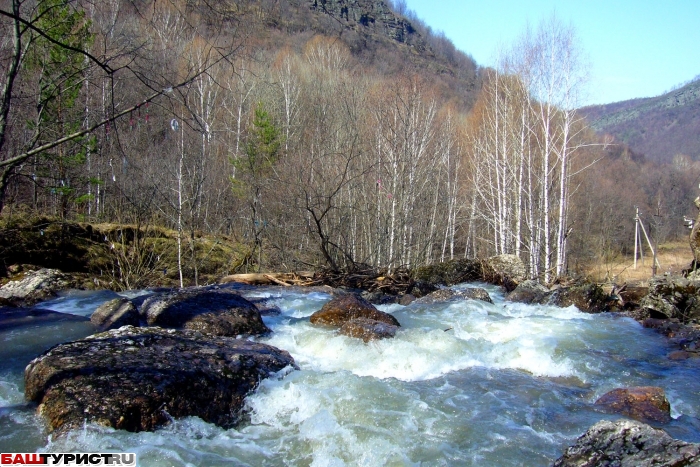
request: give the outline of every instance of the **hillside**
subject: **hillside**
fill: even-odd
[[[417,18],[410,19],[394,11],[390,1],[382,0],[280,0],[273,2],[262,2],[254,0],[232,0],[237,12],[245,14],[250,45],[273,50],[288,48],[299,51],[311,37],[318,34],[334,38],[345,44],[363,67],[376,70],[380,75],[413,74],[421,75],[436,86],[443,99],[455,101],[462,109],[469,110],[475,101],[481,85],[478,65],[470,56],[456,49],[453,43],[443,35],[434,33],[430,27]],[[207,8],[207,2],[202,2],[199,8]]]
[[[700,160],[700,80],[696,80],[678,89],[657,97],[637,99],[597,106],[582,108],[581,112],[587,117],[596,131],[614,136],[617,141],[627,144],[634,151],[643,154],[650,160],[658,162],[671,162],[674,156],[681,154],[689,156],[694,160]]]

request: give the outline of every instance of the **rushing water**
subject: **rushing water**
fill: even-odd
[[[90,323],[64,315],[39,322],[0,328],[0,452],[85,452],[118,451],[137,452],[140,466],[288,466],[443,466],[466,465],[493,466],[550,465],[576,438],[597,421],[617,417],[595,411],[592,402],[609,390],[623,386],[650,385],[664,387],[671,404],[674,421],[664,427],[674,437],[700,442],[700,380],[697,360],[674,362],[665,357],[672,350],[663,337],[628,319],[611,314],[587,315],[576,309],[506,303],[497,288],[487,286],[495,304],[472,300],[441,303],[379,306],[395,316],[403,327],[394,339],[365,343],[310,324],[307,318],[331,297],[319,292],[304,293],[276,288],[244,289],[244,296],[280,310],[263,318],[274,334],[260,340],[291,352],[300,368],[263,381],[258,390],[247,398],[248,421],[235,429],[222,429],[193,417],[177,421],[153,433],[130,433],[89,425],[55,441],[46,435],[34,407],[23,400],[23,369],[27,362],[50,345],[92,333]],[[62,312],[87,317],[98,304],[112,297],[112,293],[71,295],[40,306]]]

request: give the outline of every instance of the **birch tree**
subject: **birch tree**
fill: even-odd
[[[502,59],[498,68],[488,73],[473,116],[474,128],[469,139],[472,181],[482,218],[489,229],[493,253],[527,254],[530,276],[541,276],[548,282],[566,272],[567,240],[571,227],[568,223],[572,180],[580,171],[572,169],[574,160],[588,143],[584,137],[585,124],[576,116],[577,98],[585,81],[581,58],[573,28],[564,26],[554,17],[547,22],[543,22],[535,34],[527,31],[516,45]],[[585,163],[578,168],[587,168]]]

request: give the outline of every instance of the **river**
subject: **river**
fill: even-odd
[[[235,429],[222,429],[194,417],[178,420],[153,433],[127,433],[89,424],[58,440],[46,435],[33,405],[24,402],[23,369],[29,361],[52,345],[93,333],[92,326],[74,315],[87,316],[102,302],[115,295],[110,292],[86,294],[74,293],[38,306],[66,314],[57,319],[0,328],[0,452],[136,452],[140,466],[541,466],[550,465],[574,440],[599,420],[619,418],[593,410],[594,400],[616,387],[650,385],[665,388],[674,420],[664,427],[674,438],[700,442],[700,377],[698,360],[670,361],[665,356],[673,350],[664,337],[616,314],[588,315],[575,309],[507,303],[498,288],[481,284],[461,284],[456,289],[479,286],[487,288],[495,304],[474,300],[424,304],[378,306],[398,319],[403,327],[394,339],[365,343],[310,324],[307,318],[332,297],[319,291],[305,293],[277,288],[242,288],[243,296],[276,307],[281,312],[263,317],[274,334],[259,340],[291,352],[300,368],[263,381],[258,390],[247,398],[248,419]]]

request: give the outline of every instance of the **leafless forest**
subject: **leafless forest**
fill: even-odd
[[[458,258],[510,253],[521,256],[532,276],[547,280],[581,271],[586,264],[633,249],[635,205],[641,208],[657,241],[684,237],[683,215],[695,217],[692,206],[700,173],[698,163],[680,153],[669,165],[653,164],[607,137],[594,134],[577,111],[585,87],[587,66],[573,30],[553,17],[527,33],[504,54],[498,69],[472,69],[480,85],[472,100],[435,78],[434,70],[370,65],[346,38],[358,35],[331,35],[281,26],[270,18],[313,15],[306,2],[200,2],[172,0],[2,0],[0,10],[0,206],[3,218],[25,212],[87,222],[162,226],[177,231],[181,272],[191,277],[203,252],[197,245],[203,235],[219,235],[242,246],[241,270],[265,270],[383,268],[390,270]],[[453,53],[451,43],[439,35],[432,45]],[[395,15],[408,14],[394,6]]]

